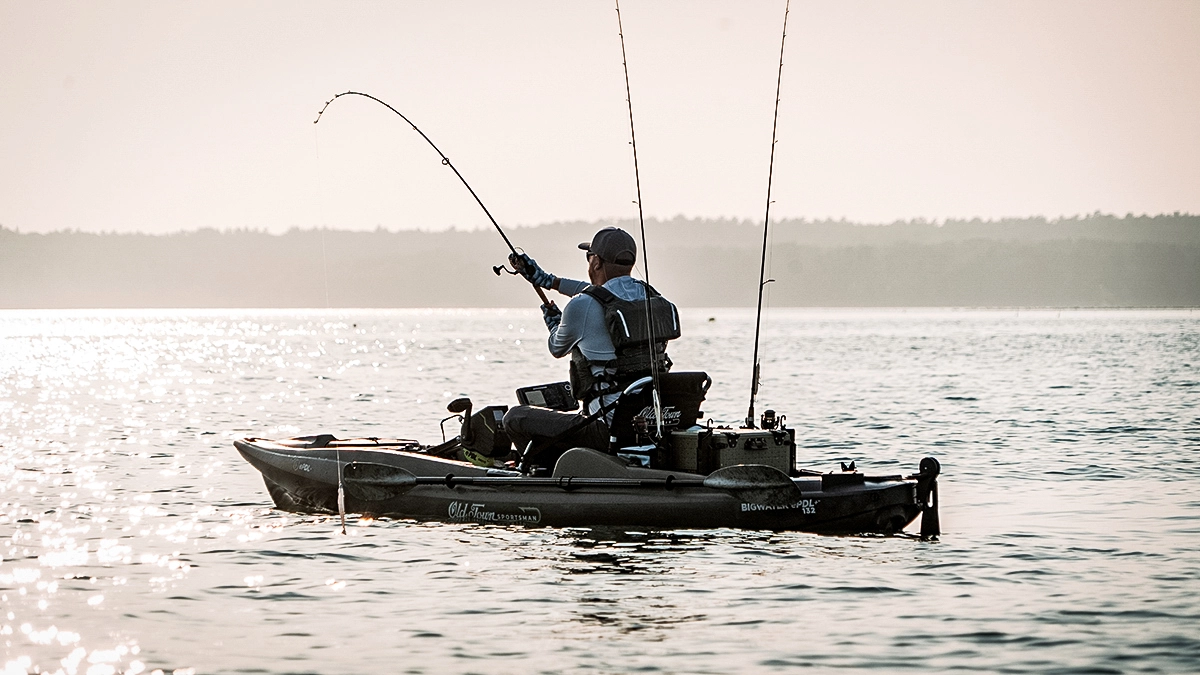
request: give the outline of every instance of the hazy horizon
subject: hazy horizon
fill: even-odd
[[[205,230],[167,235],[67,233],[20,233],[0,228],[0,307],[527,307],[535,299],[524,280],[494,276],[492,266],[505,263],[508,251],[500,237],[488,230],[424,232],[293,230],[282,235],[250,230]],[[778,306],[1200,306],[1200,216],[1115,217],[1096,215],[1050,221],[1042,219],[897,223],[889,226],[863,226],[845,222],[784,220],[773,224],[767,264],[769,305]],[[755,302],[762,229],[758,222],[712,219],[675,219],[649,223],[635,274],[648,280],[681,307],[749,306]],[[556,275],[579,279],[587,273],[576,243],[589,239],[599,226],[615,223],[635,230],[636,221],[576,221],[508,231],[511,239]]]

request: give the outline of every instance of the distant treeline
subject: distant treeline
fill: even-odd
[[[528,286],[514,277],[496,278],[491,267],[505,262],[507,249],[494,230],[431,232],[293,230],[281,235],[245,230],[188,232],[168,235],[59,233],[29,235],[0,227],[0,308],[271,307],[470,307],[525,306],[536,300]],[[772,306],[1200,306],[1200,215],[1116,216],[1096,214],[1077,218],[892,223],[888,225],[863,225],[840,221],[785,221],[773,223],[769,262],[770,298]],[[762,223],[681,218],[646,223],[650,281],[676,303],[686,306],[743,306],[755,303]],[[573,278],[585,277],[584,255],[574,247],[600,227],[617,224],[638,235],[636,222],[571,222],[509,229],[509,237],[553,273]]]

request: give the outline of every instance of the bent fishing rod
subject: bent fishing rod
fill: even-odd
[[[746,424],[746,428],[755,428],[755,399],[758,392],[760,375],[759,347],[764,288],[771,280],[765,280],[766,259],[768,246],[769,219],[775,150],[783,64],[784,49],[786,42],[786,32],[787,20],[790,8],[790,0],[786,0],[785,7],[775,101],[767,190],[763,240],[761,257],[753,357],[752,383]]]
[[[392,106],[384,101],[369,94],[355,91],[347,91],[336,95],[324,104],[313,123],[317,124],[328,107],[336,100],[344,96],[352,95],[364,97],[379,103],[401,118],[429,144],[441,158],[442,164],[450,168],[476,201],[510,250],[514,257],[519,253],[480,198],[447,156],[434,144],[432,140],[407,117]],[[539,286],[530,282],[544,305],[548,306],[552,304]],[[499,274],[501,267],[494,267],[493,271]]]

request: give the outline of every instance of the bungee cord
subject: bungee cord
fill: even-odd
[[[786,0],[785,7],[775,101],[767,189],[762,252],[760,262],[760,270],[754,344],[752,381],[749,406],[745,423],[747,428],[755,428],[755,399],[758,392],[760,373],[759,348],[764,288],[771,280],[765,278],[769,228],[769,219],[775,150],[777,131],[783,64],[784,49],[786,42],[786,29],[791,0]]]

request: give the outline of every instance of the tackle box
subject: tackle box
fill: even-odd
[[[794,429],[742,429],[694,426],[687,430],[671,432],[670,441],[666,450],[666,461],[668,469],[701,474],[708,474],[720,468],[742,464],[761,464],[775,467],[790,475],[795,474],[795,451]]]

